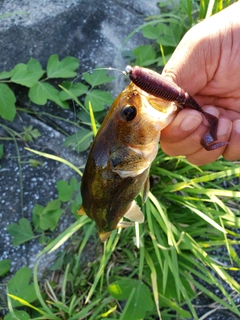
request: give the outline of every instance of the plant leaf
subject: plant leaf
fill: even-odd
[[[40,62],[33,58],[30,58],[27,64],[28,71],[31,72],[32,72],[39,75],[40,76],[39,80],[42,77],[45,72],[45,70],[43,70],[41,65]]]
[[[25,267],[17,271],[13,278],[9,281],[7,286],[8,290],[8,293],[19,297],[25,300],[30,303],[31,302],[35,301],[37,297],[36,294],[33,284],[29,284],[32,275],[31,274],[31,270],[27,267]],[[15,308],[16,307],[23,305],[21,303],[17,301],[12,299],[12,304]]]
[[[77,179],[76,178],[72,178],[70,181],[69,185],[68,182],[64,180],[61,180],[57,181],[57,186],[59,198],[61,201],[66,202],[71,200],[75,191],[77,183]]]
[[[13,314],[9,313],[4,317],[4,320],[27,320],[31,319],[30,317],[25,311],[21,310],[13,310]]]
[[[0,160],[2,158],[4,153],[3,148],[3,144],[0,144]]]
[[[128,299],[131,292],[134,287],[135,289],[134,293],[124,317],[124,319],[140,319],[144,318],[146,311],[152,310],[154,305],[152,297],[149,289],[143,282],[139,280],[129,279],[123,279],[115,282],[109,285],[108,288],[109,293],[117,300],[123,300]]]
[[[106,106],[110,106],[113,102],[113,98],[110,93],[103,91],[95,89],[88,93],[85,99],[85,105],[88,110],[89,106],[89,102],[91,102],[92,106],[94,112],[96,112],[104,110]]]
[[[57,225],[59,219],[63,211],[60,207],[62,202],[58,199],[48,202],[47,206],[45,207],[38,204],[35,205],[32,211],[33,213],[33,218],[32,218],[35,228],[39,228],[42,230],[46,230],[50,229],[51,231],[55,229]]]
[[[144,36],[145,37],[151,39],[158,39],[160,35],[165,29],[165,24],[161,23],[160,23],[156,25],[147,25],[142,28],[142,32]]]
[[[47,100],[50,100],[54,102],[58,105],[65,109],[69,107],[68,106],[67,102],[62,102],[59,96],[60,92],[54,87],[51,84],[43,82],[39,82],[29,89],[29,97],[31,101],[39,105],[45,105],[47,102]]]
[[[87,86],[82,83],[73,83],[69,81],[65,81],[67,82],[62,83],[62,86],[67,89],[70,93],[76,97],[78,97],[82,95],[87,93],[88,89],[88,86]],[[60,94],[60,99],[63,101],[70,99],[72,99],[72,96],[70,95],[65,91],[61,91]]]
[[[29,63],[25,64],[21,63],[16,65],[11,72],[11,81],[18,84],[25,86],[30,88],[31,87],[35,85],[45,72],[38,61],[32,58],[27,62]]]
[[[82,197],[80,192],[80,188],[79,186],[79,190],[74,200],[71,204],[71,211],[75,216],[77,213],[77,212],[79,209],[82,203]],[[78,217],[76,218],[79,218],[79,214]]]
[[[33,142],[33,140],[41,136],[41,133],[37,130],[39,129],[33,129],[33,127],[31,124],[29,127],[25,126],[23,127],[24,129],[23,137],[25,141],[29,141]]]
[[[85,73],[83,76],[84,80],[92,86],[92,87],[100,85],[105,84],[112,81],[115,78],[112,76],[108,76],[107,74],[107,70],[94,70],[93,73]]]
[[[160,45],[167,46],[176,47],[178,44],[181,38],[183,30],[183,28],[180,24],[174,23],[170,23],[170,25],[168,26],[164,25],[165,31],[164,29],[163,35],[158,38],[157,43],[162,44]]]
[[[90,145],[92,141],[93,136],[93,132],[87,129],[85,129],[83,128],[73,135],[67,138],[66,139],[64,142],[64,146],[68,147],[71,146],[78,152],[81,152],[87,150]]]
[[[77,58],[73,57],[65,57],[63,60],[59,61],[59,58],[57,54],[54,54],[50,56],[50,57],[47,64],[47,74],[48,78],[68,78],[75,77],[77,73],[74,71],[78,68],[79,64],[79,60]]]
[[[0,277],[5,276],[5,273],[6,275],[9,271],[11,266],[11,260],[7,259],[3,259],[5,260],[1,260],[0,263]]]
[[[18,223],[15,223],[11,224],[8,226],[7,227],[8,232],[13,236],[13,240],[12,242],[13,246],[16,246],[28,241],[34,238],[34,234],[33,234],[31,226],[29,221],[25,218],[21,218]]]
[[[154,61],[156,57],[156,53],[152,46],[150,45],[142,45],[144,46],[140,46],[133,50],[133,54],[135,55],[136,59],[136,65],[146,66],[152,64]]]
[[[11,71],[4,71],[0,73],[0,80],[7,79],[9,79],[11,76]]]
[[[5,119],[11,121],[14,119],[16,112],[15,101],[16,103],[16,98],[12,90],[5,84],[0,84],[0,116]]]

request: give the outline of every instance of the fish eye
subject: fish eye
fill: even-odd
[[[131,121],[136,117],[137,113],[136,107],[134,106],[129,105],[125,106],[122,110],[121,113],[122,118],[127,121]]]

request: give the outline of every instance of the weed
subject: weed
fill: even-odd
[[[13,245],[19,245],[36,237],[46,245],[37,258],[32,277],[29,269],[25,267],[19,270],[7,284],[9,313],[4,320],[19,319],[122,319],[198,319],[194,301],[199,295],[206,297],[222,308],[228,310],[240,318],[240,313],[236,298],[240,291],[239,283],[234,278],[240,267],[240,262],[236,246],[240,244],[239,233],[235,230],[240,228],[239,201],[240,194],[238,190],[240,171],[236,164],[222,159],[201,168],[188,163],[184,157],[168,157],[160,150],[151,168],[151,175],[154,179],[150,194],[143,208],[146,218],[145,223],[134,228],[114,231],[107,242],[101,247],[96,233],[95,224],[85,216],[78,217],[76,221],[52,241],[48,237],[57,226],[64,207],[70,206],[73,214],[80,207],[81,201],[79,190],[79,183],[76,179],[57,181],[58,198],[48,203],[45,207],[36,204],[33,209],[32,221],[23,218],[17,223],[8,226],[8,230],[13,238]],[[13,83],[27,87],[30,101],[42,105],[51,100],[63,108],[69,107],[69,101],[73,100],[84,111],[77,115],[83,124],[78,134],[67,138],[65,142],[65,146],[74,146],[79,152],[87,149],[99,125],[97,121],[98,115],[112,99],[107,93],[97,90],[96,86],[104,84],[111,80],[102,69],[96,77],[87,73],[83,76],[85,83],[65,81],[60,84],[61,91],[48,82],[51,79],[75,77],[78,64],[75,58],[68,57],[59,62],[57,55],[52,55],[49,61],[45,72],[37,61],[32,59],[26,64],[19,64],[12,71],[0,73],[2,91],[11,106],[10,110],[6,109],[6,100],[0,106],[1,117],[13,121],[17,109],[15,104],[16,98],[9,85]],[[157,17],[151,18],[129,36],[127,40],[137,31],[142,30],[144,36],[154,41],[151,45],[138,47],[133,52],[136,64],[162,66],[171,54],[182,36],[196,21],[220,10],[231,3],[231,1],[199,1],[181,0],[176,9],[172,8],[170,13],[166,10],[167,2],[161,5],[164,13]],[[56,259],[49,272],[43,277],[39,275],[39,265],[46,256],[56,251]],[[33,127],[27,127],[19,136],[25,140],[37,139],[39,134]],[[65,160],[55,156],[29,149],[33,153],[66,163],[81,176],[81,170]],[[6,275],[10,267],[10,261],[6,260],[0,263],[0,276]],[[0,158],[4,149],[0,147]],[[219,294],[214,294],[214,289],[218,290]]]

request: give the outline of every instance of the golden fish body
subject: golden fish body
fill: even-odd
[[[160,135],[161,130],[173,120],[177,109],[176,103],[163,100],[155,97],[143,91],[131,82],[120,94],[115,100],[106,117],[93,142],[87,162],[81,184],[82,201],[82,207],[79,211],[80,214],[86,213],[89,217],[95,221],[98,229],[101,241],[105,241],[114,229],[131,225],[121,221],[124,216],[133,221],[138,222],[143,222],[144,218],[140,209],[134,200],[139,193],[143,190],[147,183],[150,166],[157,154]]]

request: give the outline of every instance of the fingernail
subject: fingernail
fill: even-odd
[[[236,132],[239,133],[240,133],[240,120],[235,120],[233,123],[233,127]]]
[[[219,117],[219,112],[217,108],[212,106],[206,106],[205,108],[204,106],[204,111],[213,115],[217,117]]]
[[[202,122],[202,118],[197,116],[189,115],[186,118],[185,117],[181,123],[181,129],[185,131],[192,131],[198,127]]]
[[[217,133],[219,136],[224,135],[226,135],[227,134],[229,130],[229,126],[231,125],[231,121],[229,119],[221,118],[220,117],[218,125],[218,129]]]
[[[212,106],[208,105],[210,106],[206,106],[202,109],[204,109],[204,112],[208,113],[218,118],[219,118],[219,112],[217,108],[213,106]],[[203,122],[207,127],[209,124],[209,123],[205,117],[203,117]]]

